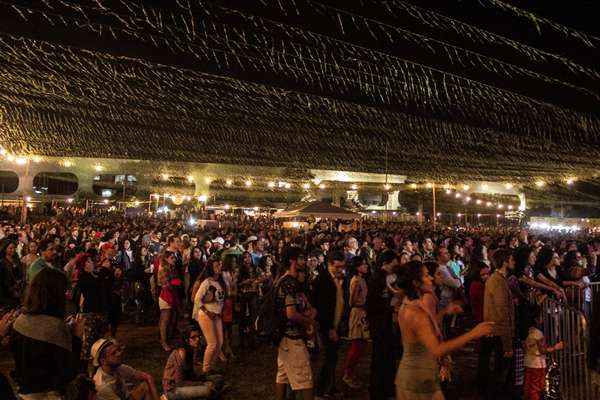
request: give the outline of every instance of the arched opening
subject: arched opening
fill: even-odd
[[[19,183],[19,177],[15,172],[6,170],[0,170],[0,193],[5,194],[12,193],[16,191],[18,187]]]
[[[136,193],[138,180],[136,176],[127,174],[102,174],[94,177],[93,190],[96,195],[106,198],[111,198],[120,199],[124,196],[127,197],[132,196]]]
[[[78,179],[75,174],[67,172],[40,172],[33,178],[33,192],[39,195],[72,195],[78,190]]]

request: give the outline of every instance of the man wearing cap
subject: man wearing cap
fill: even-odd
[[[124,348],[115,339],[100,339],[93,344],[91,352],[94,367],[99,367],[93,378],[99,400],[160,400],[152,375],[137,370],[121,362]],[[139,383],[132,389],[128,389],[132,383]]]

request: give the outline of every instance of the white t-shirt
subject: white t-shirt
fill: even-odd
[[[97,393],[98,400],[125,400],[128,398],[127,385],[135,382],[138,376],[138,372],[128,365],[122,364],[116,369],[115,374],[110,374],[103,371],[102,368],[99,368],[93,378]]]
[[[524,363],[525,367],[530,368],[546,368],[546,356],[539,351],[538,346],[538,341],[542,340],[543,342],[544,337],[543,333],[538,329],[533,327],[529,329],[529,333],[526,339],[525,344],[525,354]]]
[[[223,289],[219,283],[211,277],[204,280],[200,286],[194,300],[194,309],[193,314],[196,319],[202,305],[209,311],[220,315],[222,310],[225,296]]]
[[[584,276],[579,280],[587,286],[583,289],[584,297],[584,301],[587,302],[592,302],[592,290],[590,286],[589,286],[591,282],[588,276]]]

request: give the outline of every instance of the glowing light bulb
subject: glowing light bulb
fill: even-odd
[[[450,184],[447,183],[443,185],[443,188],[447,190],[450,189]]]
[[[412,189],[416,189],[417,188],[417,184],[416,183],[412,183],[411,185],[410,183],[410,186]]]
[[[482,200],[478,199],[476,201],[477,206],[478,204],[479,206],[482,202]]]
[[[420,212],[416,212],[416,215],[417,217],[420,216],[421,213]]]
[[[535,185],[540,188],[545,186],[546,185],[545,181],[541,180],[539,180],[535,182]]]
[[[569,185],[573,185],[577,179],[576,177],[571,177],[566,179],[566,184]]]
[[[509,190],[513,188],[513,184],[509,183],[507,183],[504,185],[507,190]]]
[[[359,187],[355,184],[352,184],[351,187],[352,190],[357,190],[358,188]]]
[[[487,207],[491,207],[492,205],[492,203],[491,202],[487,202],[486,205]]]
[[[323,184],[320,184],[319,187],[320,189],[324,189],[327,187]]]
[[[105,170],[103,169],[105,168],[101,165],[97,164],[94,166],[94,170],[98,172]]]
[[[451,190],[450,189],[446,189],[446,191],[445,191],[447,195],[451,194]]]
[[[484,184],[481,185],[481,189],[483,190],[487,190],[489,187],[488,185],[484,183]]]
[[[291,187],[291,183],[286,183],[285,186],[286,189],[290,189]]]
[[[508,205],[507,209],[508,208],[510,210],[512,210],[514,207],[512,205]]]
[[[32,159],[33,162],[36,163],[40,163],[42,160],[43,159],[39,156],[33,156]]]
[[[16,165],[25,165],[27,163],[27,159],[23,157],[19,157],[15,158]]]
[[[249,187],[252,186],[252,181],[250,180],[246,180],[245,182],[245,186]]]
[[[500,214],[496,214],[496,217],[499,218],[502,216]]]
[[[224,208],[227,209],[231,208],[230,207],[230,205],[229,204],[225,204]]]
[[[62,162],[62,166],[68,168],[73,166],[73,162],[69,160],[63,160]]]
[[[433,184],[431,183],[426,183],[426,188],[430,188],[429,189],[433,187]]]
[[[483,215],[479,213],[478,213],[477,216],[477,218],[479,218]]]
[[[212,180],[212,178],[210,177],[205,177],[205,183],[209,185],[211,184]]]
[[[464,184],[462,188],[463,188],[463,191],[468,191],[470,189],[470,185],[466,184]]]
[[[456,193],[455,196],[456,198],[460,198],[462,195],[460,193]]]
[[[472,200],[471,197],[467,196],[465,199],[465,200],[467,203],[471,201]]]
[[[497,208],[499,209],[503,209],[504,207],[504,205],[502,204],[498,204]]]
[[[439,212],[435,215],[438,217],[439,217],[443,214],[440,212]]]
[[[194,177],[190,175],[188,177],[187,175],[187,180],[189,183],[193,183],[194,181]]]
[[[310,188],[310,184],[308,183],[304,183],[302,187],[305,189],[309,189]]]
[[[226,181],[226,186],[232,186],[233,182],[232,180],[228,179]]]
[[[269,182],[268,182],[267,186],[270,188],[274,188],[275,186],[275,182],[271,181]]]
[[[32,200],[31,196],[28,196],[24,199],[28,202],[30,202]]]
[[[108,204],[109,202],[109,200],[108,199],[104,199],[103,202],[104,204]]]
[[[457,217],[460,218],[462,217],[462,213],[457,213]]]

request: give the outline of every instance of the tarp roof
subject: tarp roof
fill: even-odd
[[[313,202],[297,204],[288,208],[288,209],[275,213],[273,217],[280,218],[308,217],[312,216],[316,218],[339,219],[355,219],[361,217],[358,213],[324,202],[318,201]]]

